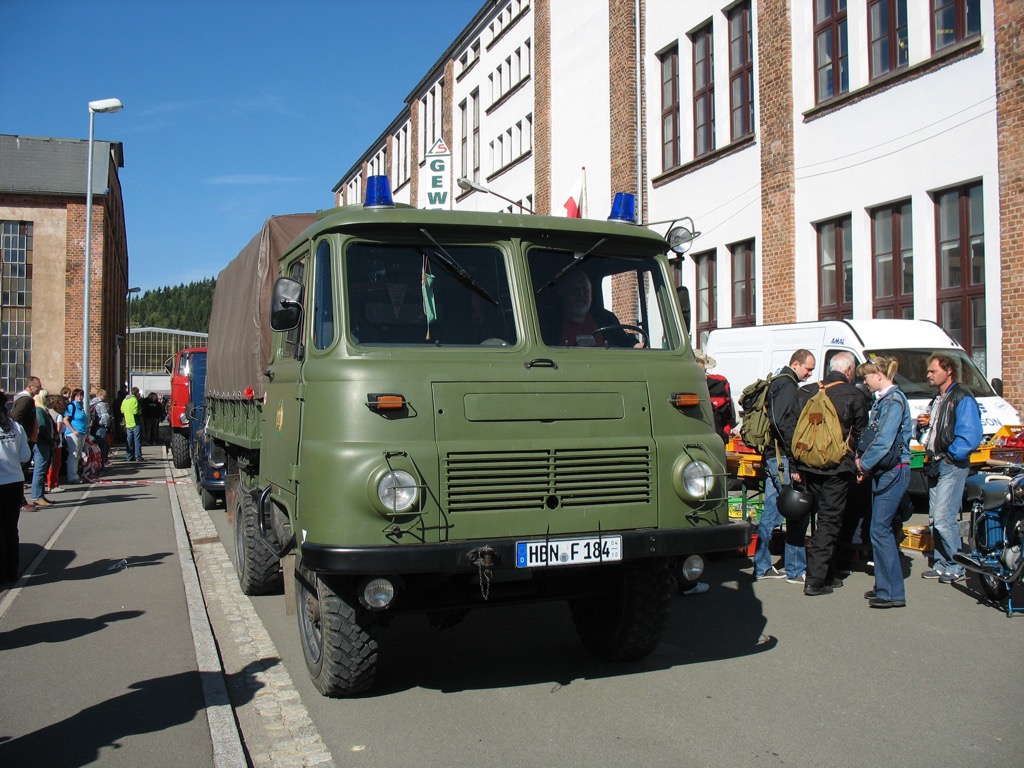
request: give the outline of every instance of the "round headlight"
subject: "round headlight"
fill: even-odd
[[[684,468],[682,475],[684,490],[690,495],[697,498],[702,498],[709,494],[714,484],[714,476],[711,467],[703,461],[693,461]]]
[[[418,500],[419,492],[418,484],[411,474],[402,470],[388,471],[378,483],[377,490],[380,501],[389,512],[394,513],[408,512],[415,506]]]
[[[374,578],[364,582],[361,594],[361,601],[364,606],[373,610],[383,610],[390,605],[395,595],[395,586],[388,578]]]
[[[684,561],[681,568],[681,574],[686,581],[695,582],[699,580],[704,570],[704,563],[702,557],[698,555],[690,555]]]

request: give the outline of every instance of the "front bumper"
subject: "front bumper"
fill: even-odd
[[[351,575],[383,575],[390,574],[474,572],[478,570],[481,556],[488,556],[490,563],[488,567],[495,570],[515,570],[515,551],[517,541],[544,541],[544,537],[521,537],[515,538],[485,539],[434,544],[419,544],[350,548],[328,546],[307,541],[300,546],[302,563],[308,570],[328,574]],[[622,536],[623,562],[652,557],[675,557],[745,548],[750,543],[752,530],[748,522],[740,522],[686,529],[627,531],[611,531],[607,534]],[[592,533],[565,534],[555,537],[596,535]]]

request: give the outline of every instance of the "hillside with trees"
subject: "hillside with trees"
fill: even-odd
[[[131,297],[130,319],[132,327],[155,327],[207,333],[215,283],[215,278],[209,278],[198,282],[164,287]]]

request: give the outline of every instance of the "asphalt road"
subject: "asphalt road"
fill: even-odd
[[[308,679],[298,641],[295,616],[286,614],[282,595],[251,599],[269,639],[263,654],[281,660],[314,729],[339,766],[385,767],[510,765],[525,766],[876,766],[1010,766],[1024,763],[1024,725],[1016,704],[1024,678],[1019,666],[1024,616],[1013,618],[983,601],[972,582],[950,586],[920,579],[925,560],[908,556],[908,607],[890,610],[870,610],[861,595],[874,584],[866,569],[857,570],[834,595],[810,598],[785,581],[753,582],[746,557],[724,557],[708,564],[709,593],[675,599],[664,641],[652,657],[638,664],[608,664],[591,657],[577,640],[567,609],[560,604],[479,611],[452,629],[437,633],[418,617],[400,618],[380,634],[380,668],[376,690],[355,700],[333,700],[320,697]],[[226,513],[209,513],[230,555],[233,537]],[[243,725],[256,719],[242,703],[239,717]]]

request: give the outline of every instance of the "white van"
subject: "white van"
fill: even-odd
[[[841,351],[851,352],[860,364],[872,355],[894,357],[900,362],[895,381],[909,399],[913,418],[924,409],[935,391],[926,380],[927,359],[932,352],[945,349],[960,360],[961,381],[977,398],[981,410],[983,431],[986,436],[992,435],[1003,425],[1021,424],[1020,414],[1001,397],[1002,382],[996,379],[990,384],[962,347],[934,322],[918,320],[871,319],[867,320],[839,320],[717,329],[710,333],[705,351],[717,361],[713,372],[727,377],[736,401],[745,386],[787,365],[793,352],[801,347],[815,354],[816,368],[812,381],[823,378],[834,355]]]

